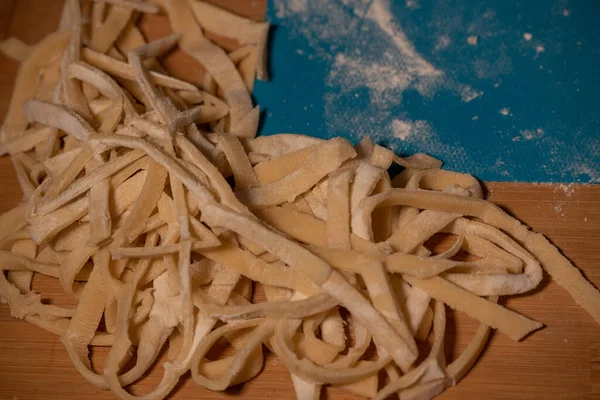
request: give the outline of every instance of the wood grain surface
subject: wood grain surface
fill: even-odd
[[[559,287],[547,275],[534,292],[504,301],[506,306],[544,323],[546,327],[517,344],[499,333],[493,333],[482,358],[459,385],[446,391],[439,399],[600,399],[600,327]],[[600,186],[497,183],[486,183],[488,197],[536,230],[545,234],[573,261],[596,286],[600,286]],[[23,321],[12,318],[7,305],[0,305],[0,399],[110,399],[114,396],[87,383],[76,371],[57,337]],[[0,0],[0,39],[13,35],[32,45],[54,29],[59,18],[62,0]],[[295,398],[288,371],[275,357],[269,354],[264,370],[258,378],[222,393],[215,393],[199,387],[186,376],[172,394],[171,399],[267,398],[280,399]],[[465,347],[478,324],[460,313],[449,312],[446,344],[447,358],[452,359]],[[21,194],[10,160],[3,157],[0,161],[0,212],[6,211],[20,201]],[[0,115],[5,115],[18,67],[17,63],[0,55]],[[260,18],[264,11],[265,0],[211,0],[254,18]],[[174,74],[200,79],[202,70],[182,54],[174,54],[167,59],[166,66],[175,70]],[[49,278],[35,278],[33,288],[59,304],[69,303],[56,280]],[[149,38],[165,35],[170,31],[163,16],[142,20],[143,30]],[[162,370],[160,361],[149,375],[132,389],[135,394],[147,393],[161,380]],[[106,349],[92,348],[93,367],[101,372]],[[336,389],[326,389],[329,400],[353,399],[357,397]]]

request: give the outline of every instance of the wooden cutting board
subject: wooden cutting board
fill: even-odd
[[[439,399],[600,399],[600,327],[559,287],[546,276],[536,291],[502,302],[508,307],[544,323],[546,327],[527,338],[521,343],[516,343],[500,334],[493,333],[485,352],[477,364],[458,386],[445,392]],[[490,182],[486,184],[488,198],[496,202],[537,231],[544,233],[575,263],[596,286],[600,286],[600,186],[568,185],[519,184]],[[23,321],[12,318],[7,305],[0,305],[0,399],[110,399],[114,396],[89,384],[77,373],[57,337]],[[0,39],[14,35],[31,45],[56,28],[63,0],[0,0]],[[223,393],[215,393],[199,387],[187,375],[172,394],[172,399],[256,398],[295,399],[288,371],[275,357],[269,354],[264,371],[258,378]],[[478,324],[460,313],[449,312],[446,344],[447,358],[452,359],[465,347]],[[3,157],[0,161],[0,212],[5,212],[19,202],[21,194],[10,160]],[[0,116],[6,113],[18,66],[16,62],[0,55]],[[265,0],[211,0],[258,19],[264,12]],[[57,282],[50,278],[34,280],[34,289],[51,297],[59,304],[68,302]],[[159,364],[134,390],[137,395],[149,392],[161,380],[162,368]],[[167,60],[167,67],[175,67],[177,74],[189,75],[197,67],[179,53]],[[147,34],[154,37],[169,33],[163,17],[153,17],[143,23]],[[93,348],[92,361],[97,371],[101,371],[106,350]],[[353,395],[334,389],[327,389],[328,399],[356,399]]]

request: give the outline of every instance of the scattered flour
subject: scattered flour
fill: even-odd
[[[413,129],[413,123],[398,119],[394,119],[392,122],[392,128],[394,137],[398,138],[404,142],[411,134]]]
[[[438,51],[441,50],[445,49],[449,47],[451,43],[451,38],[447,35],[443,35],[438,38],[435,45],[434,50]]]
[[[275,15],[283,20],[292,34],[305,39],[309,47],[298,51],[299,54],[324,60],[330,68],[325,79],[324,116],[329,136],[342,135],[354,140],[370,135],[374,140],[385,141],[395,137],[399,152],[417,150],[431,153],[452,161],[456,169],[463,165],[476,174],[480,173],[472,157],[453,139],[438,135],[431,123],[406,114],[402,107],[403,99],[408,92],[416,92],[425,97],[431,97],[441,90],[449,90],[463,102],[468,103],[483,96],[482,91],[465,84],[454,82],[451,70],[446,74],[439,67],[440,60],[434,55],[428,60],[418,52],[406,35],[402,25],[390,10],[392,0],[273,0]],[[542,128],[523,129],[512,141],[540,139],[534,142],[542,154],[551,155],[539,170],[563,171],[563,177],[573,176],[600,184],[600,169],[595,158],[586,156],[575,163],[564,163],[560,157],[552,158],[551,149],[562,148],[577,154],[577,149],[567,142],[559,146],[550,142],[551,135],[545,135]],[[508,47],[493,48],[495,56],[490,58],[485,46],[478,46],[479,55],[467,67],[475,78],[492,80],[498,88],[502,77],[513,70]],[[493,12],[485,12],[480,23],[474,25],[472,30],[463,30],[464,37],[489,38],[484,28],[491,32],[496,21]],[[454,30],[438,30],[432,45],[434,50],[442,50],[451,47]],[[536,50],[536,56],[545,51],[545,47],[527,31],[522,37]],[[404,0],[404,12],[418,8],[419,0]],[[502,116],[511,116],[510,108],[506,107],[498,111]],[[495,166],[506,169],[508,164]]]
[[[310,50],[305,52],[327,61],[330,68],[326,77],[324,99],[324,118],[329,136],[340,135],[357,140],[369,134],[375,141],[386,141],[395,137],[409,149],[440,155],[447,159],[458,160],[457,164],[474,165],[465,150],[455,142],[450,143],[441,139],[428,122],[407,117],[401,105],[406,92],[416,92],[429,99],[441,89],[450,91],[466,104],[484,95],[482,91],[465,84],[454,81],[417,51],[406,35],[400,22],[391,11],[392,0],[273,0],[277,17],[284,18],[293,35],[301,36],[307,40]],[[452,43],[449,35],[442,35],[434,47],[438,50],[448,47]],[[405,0],[406,9],[413,10],[421,6],[417,0]]]
[[[574,141],[570,137],[562,140],[552,135],[545,135],[534,142],[537,148],[538,153],[547,155],[545,163],[539,167],[541,172],[546,173],[559,171],[558,180],[567,181],[593,183],[600,183],[600,159],[597,154],[600,154],[600,136],[591,137],[582,141]],[[564,158],[564,154],[572,154],[577,156]],[[582,151],[582,149],[589,149],[587,153]]]
[[[558,193],[562,191],[566,197],[571,198],[575,192],[575,188],[573,184],[559,184],[554,186],[553,193]],[[565,217],[565,213],[563,212],[563,208],[564,202],[559,201],[554,207],[554,211],[558,214],[560,213],[559,217]],[[586,217],[583,222],[587,221]]]
[[[537,45],[535,49],[536,51],[536,58],[540,54],[544,52],[545,52],[545,47],[542,45]]]
[[[406,0],[405,4],[407,9],[411,10],[415,10],[420,8],[421,7],[419,1],[417,0]]]
[[[395,104],[400,104],[402,92],[412,89],[418,90],[422,95],[432,95],[439,86],[444,74],[421,56],[415,49],[406,36],[401,26],[390,10],[390,0],[274,0],[276,15],[292,24],[292,33],[305,37],[318,56],[331,60],[333,65],[328,77],[328,86],[346,92],[361,88],[367,88],[373,96],[372,106],[382,106],[381,102],[396,98]]]
[[[490,170],[503,176],[509,176],[510,174],[507,169],[507,165],[505,161],[500,157],[498,157],[495,162],[490,168]]]
[[[557,188],[553,191],[561,190],[564,192],[567,197],[572,197],[576,190],[573,184],[561,184],[557,186]]]
[[[448,144],[443,142],[440,137],[435,131],[431,124],[426,121],[420,120],[413,121],[406,119],[396,118],[392,120],[389,129],[393,135],[402,140],[404,144],[411,145],[419,151],[433,155],[445,154],[452,154],[459,159],[466,163],[470,163],[468,154],[466,153],[465,149],[455,144]],[[377,139],[377,134],[374,134],[372,139]]]
[[[407,74],[399,74],[396,67],[387,63],[369,62],[360,57],[355,57],[344,54],[338,54],[335,58],[334,64],[328,78],[329,85],[342,87],[346,91],[362,88],[368,88],[371,98],[371,102],[382,104],[389,101],[394,101],[394,97],[401,94],[410,87],[414,81],[413,77]],[[400,97],[396,101],[401,101]]]
[[[461,100],[462,102],[467,103],[473,100],[482,96],[483,95],[483,91],[476,89],[473,88],[469,85],[465,85],[461,88],[460,92],[461,96]]]
[[[278,18],[284,18],[294,14],[302,13],[307,11],[308,4],[308,0],[285,0],[287,4],[286,3],[286,7],[278,7],[277,10],[277,14],[276,14]]]
[[[544,134],[544,130],[542,128],[538,128],[536,129],[531,129],[521,130],[520,133],[522,136],[524,140],[529,140],[541,138]],[[513,138],[513,141],[517,141],[520,139],[517,139]]]
[[[375,22],[379,27],[392,41],[400,53],[404,61],[406,68],[406,72],[412,75],[438,77],[443,73],[425,60],[421,55],[417,53],[412,44],[407,38],[399,23],[390,11],[390,0],[374,0],[365,16]]]
[[[574,176],[579,176],[583,175],[589,177],[589,179],[585,179],[586,182],[593,183],[600,183],[600,168],[596,167],[595,169],[591,164],[592,161],[588,164],[580,162],[574,163],[565,167],[565,171]]]
[[[393,136],[403,141],[411,140],[424,142],[428,140],[436,142],[437,140],[430,124],[422,120],[413,121],[397,118],[392,119],[391,127]]]

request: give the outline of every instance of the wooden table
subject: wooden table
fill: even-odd
[[[512,298],[504,303],[508,307],[546,324],[545,328],[533,334],[521,343],[516,343],[500,334],[494,333],[483,356],[461,383],[443,394],[440,399],[600,399],[600,327],[559,287],[546,276],[538,288],[532,293]],[[486,184],[488,197],[536,230],[545,234],[575,263],[596,286],[600,286],[600,186],[519,184],[490,182]],[[75,370],[57,337],[25,322],[11,318],[7,305],[0,305],[0,399],[110,399],[115,397],[90,385]],[[31,45],[54,29],[59,18],[62,0],[0,0],[0,40],[13,34]],[[288,399],[295,397],[287,369],[271,354],[261,375],[250,382],[223,393],[215,393],[197,386],[187,377],[176,389],[172,399],[209,399],[230,397]],[[462,314],[451,312],[449,316],[446,343],[449,360],[466,346],[477,324]],[[19,203],[21,194],[10,160],[3,157],[0,161],[0,213]],[[6,112],[18,64],[0,55],[0,116]],[[256,17],[263,14],[265,1],[230,0],[211,0]],[[57,282],[50,279],[35,279],[34,289],[52,296],[59,304],[69,300],[58,295],[61,291]],[[161,379],[162,369],[159,365],[134,389],[136,394],[147,393]],[[106,353],[103,349],[92,349],[92,362],[99,372]],[[152,36],[161,35],[169,29],[158,19],[144,25],[154,27]],[[183,65],[183,69],[197,68],[179,54],[169,59],[169,64]],[[329,399],[353,399],[357,397],[337,390],[327,389]]]

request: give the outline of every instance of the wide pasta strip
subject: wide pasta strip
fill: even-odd
[[[247,190],[251,187],[256,186],[258,183],[256,175],[238,138],[232,135],[225,135],[219,140],[219,144],[226,156],[232,169],[236,186],[236,190]]]
[[[180,45],[183,50],[202,64],[223,91],[224,97],[230,108],[231,125],[230,132],[241,137],[255,137],[258,124],[258,114],[252,113],[252,103],[244,83],[238,72],[224,51],[205,38],[193,15],[191,8],[186,0],[165,0],[166,8],[170,18],[172,27],[174,31],[182,34]],[[244,124],[244,118],[252,118]]]
[[[96,52],[88,48],[82,49],[82,60],[103,71],[108,74],[132,81],[135,80],[135,73],[131,67],[126,63],[101,53]],[[197,91],[198,89],[192,84],[151,70],[148,75],[151,82],[156,85],[179,90],[184,90]]]
[[[32,49],[31,47],[16,37],[12,36],[7,38],[0,42],[0,53],[13,59],[19,62],[23,62],[31,55]]]
[[[251,208],[263,208],[291,201],[301,194],[305,192],[315,185],[323,178],[336,169],[345,161],[357,155],[354,150],[346,140],[339,138],[324,143],[307,157],[302,166],[291,174],[279,180],[267,185],[246,190],[239,193],[241,200]]]
[[[516,341],[520,340],[529,333],[542,327],[541,323],[534,321],[487,300],[474,295],[467,291],[456,286],[440,277],[435,277],[424,279],[415,278],[408,276],[404,276],[405,280],[412,285],[424,291],[434,298],[447,304],[453,308],[464,312],[474,318],[500,331],[512,339]]]
[[[350,238],[350,189],[352,177],[351,171],[347,171],[339,174],[335,174],[329,177],[327,191],[328,196],[327,206],[328,210],[327,223],[327,228],[328,246],[333,248],[346,249],[351,249]]]
[[[267,209],[253,212],[262,220],[282,232],[301,242],[321,247],[327,247],[328,241],[326,227],[326,223],[316,218],[309,215],[287,207],[274,207]],[[353,249],[363,252],[370,251],[378,252],[386,249],[371,242],[365,240],[352,234],[349,239]]]
[[[128,7],[123,7],[119,5],[114,5],[111,9],[102,25],[92,32],[92,37],[88,47],[93,50],[102,53],[106,53],[115,42],[122,31],[125,27],[132,16],[133,10]]]
[[[27,126],[27,120],[22,111],[23,104],[28,100],[34,97],[36,88],[35,85],[39,71],[47,65],[54,55],[59,54],[65,49],[69,42],[71,37],[70,32],[57,32],[50,35],[36,45],[31,54],[20,66],[18,75],[15,84],[15,90],[11,99],[8,112],[4,119],[0,136],[0,142],[4,142],[8,139],[13,137],[25,130]]]
[[[257,78],[261,80],[268,80],[267,61],[267,44],[269,27],[269,23],[255,21],[242,17],[233,13],[204,1],[192,0],[190,5],[195,17],[203,28],[211,32],[235,39],[242,45],[256,45],[258,55],[257,62]]]
[[[134,150],[122,156],[103,164],[70,185],[67,190],[62,191],[60,194],[47,201],[42,201],[37,210],[37,215],[44,215],[57,209],[91,188],[95,185],[108,178],[132,163],[144,156],[143,152]]]
[[[280,286],[300,291],[309,294],[315,294],[321,291],[309,281],[304,279],[301,275],[282,264],[277,262],[269,263],[255,256],[248,252],[233,246],[225,245],[216,248],[201,250],[201,254],[208,258],[237,271],[241,274],[253,280],[267,285]]]
[[[479,326],[469,344],[459,357],[449,364],[446,369],[446,373],[453,381],[454,386],[458,381],[464,377],[469,370],[475,363],[477,359],[482,352],[490,332],[490,326],[482,323]],[[498,301],[498,296],[494,296],[487,299],[494,303]]]
[[[97,386],[103,388],[108,388],[102,376],[94,373],[91,369],[88,353],[88,345],[90,345],[98,326],[108,299],[108,289],[102,278],[102,268],[108,268],[109,256],[108,252],[105,251],[95,254],[95,260],[96,266],[93,270],[88,281],[83,290],[76,313],[70,321],[69,325],[61,337],[61,341],[64,345],[70,357],[76,368],[88,381]]]
[[[272,301],[242,306],[221,306],[213,304],[208,297],[201,291],[194,292],[194,301],[196,305],[211,316],[225,321],[232,320],[261,318],[265,317],[290,319],[295,318],[304,318],[330,309],[336,306],[337,302],[327,295],[323,293],[317,294],[306,299],[289,302],[285,301]]]
[[[29,122],[37,122],[57,128],[67,132],[79,140],[86,142],[95,131],[82,117],[66,108],[57,105],[36,100],[28,100],[23,107],[25,116]]]

